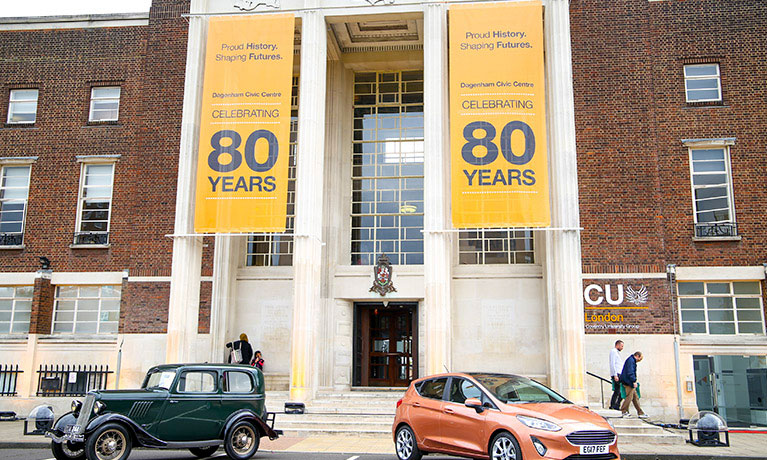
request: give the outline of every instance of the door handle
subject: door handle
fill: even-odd
[[[178,403],[178,400],[169,400],[170,405],[171,404],[175,404]]]
[[[420,403],[416,402],[414,402],[413,405],[413,407],[421,407]]]
[[[455,413],[453,409],[449,408],[445,408],[444,411],[444,413],[450,414],[454,414]]]

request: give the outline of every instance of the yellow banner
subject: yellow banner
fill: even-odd
[[[541,2],[522,2],[451,6],[449,11],[451,172],[452,184],[452,219],[454,228],[544,227],[550,224],[545,117],[543,46],[543,15]]]
[[[195,231],[200,233],[255,232],[281,232],[285,230],[286,220],[294,30],[294,15],[283,14],[260,17],[213,17],[209,22],[202,103],[195,220]]]

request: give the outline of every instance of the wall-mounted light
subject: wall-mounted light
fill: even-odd
[[[666,269],[667,279],[670,281],[674,281],[676,277],[676,265],[674,264],[667,264]]]
[[[44,256],[40,256],[39,259],[41,267],[39,267],[43,270],[47,270],[50,269],[50,261],[48,258]]]

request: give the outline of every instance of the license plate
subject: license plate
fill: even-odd
[[[580,448],[580,454],[603,454],[609,452],[609,445],[581,445]]]

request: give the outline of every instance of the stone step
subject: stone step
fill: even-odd
[[[336,436],[361,437],[366,438],[392,439],[391,428],[384,429],[362,429],[350,430],[330,428],[299,428],[283,429],[283,435],[287,437],[327,436],[325,435]]]
[[[621,436],[625,434],[654,434],[665,433],[665,431],[657,427],[650,425],[644,424],[646,425],[615,425],[613,426],[617,433]]]
[[[369,414],[327,413],[284,414],[280,412],[277,416],[277,420],[281,422],[298,422],[305,423],[309,422],[318,423],[326,422],[345,423],[375,423],[392,425],[395,414]]]
[[[664,431],[661,433],[654,433],[650,434],[640,433],[619,433],[618,438],[618,444],[634,444],[639,443],[657,445],[661,444],[674,445],[682,445],[686,444],[685,438],[676,434]]]
[[[283,421],[275,421],[275,428],[284,430],[301,429],[309,429],[322,431],[327,430],[334,430],[346,432],[354,432],[359,430],[376,431],[386,431],[391,432],[392,423],[364,422],[356,422],[352,423],[346,422],[338,422],[330,421],[326,422],[308,421],[291,421],[287,422]]]

